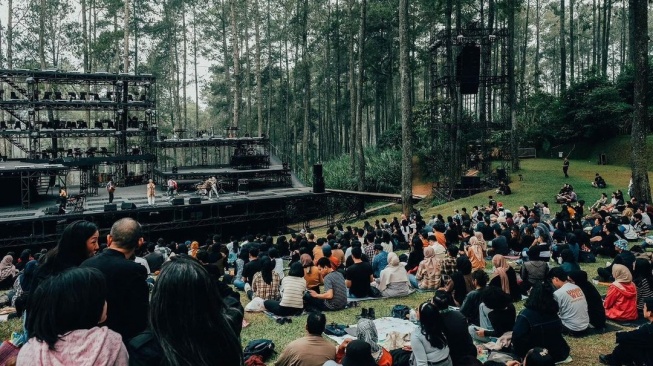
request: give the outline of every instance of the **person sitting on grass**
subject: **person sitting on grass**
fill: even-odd
[[[357,324],[357,339],[366,342],[370,347],[371,355],[375,366],[392,366],[393,362],[393,358],[389,352],[378,344],[378,335],[376,327],[373,321],[365,318],[360,318]],[[343,359],[345,358],[345,351],[352,340],[353,339],[347,339],[337,347],[336,357],[335,360],[337,364],[343,363]]]
[[[441,286],[441,261],[435,257],[435,251],[433,247],[429,246],[429,247],[424,248],[424,252],[425,258],[419,265],[417,273],[408,277],[411,284],[414,288],[422,290],[434,290]]]
[[[475,358],[477,354],[476,348],[468,331],[468,322],[464,315],[459,311],[449,308],[449,296],[445,291],[437,290],[431,302],[439,309],[443,321],[444,329],[444,333],[447,339],[450,351],[450,356],[454,365],[464,364],[461,362],[465,357],[472,356]]]
[[[532,247],[527,251],[529,260],[522,264],[521,273],[522,282],[519,284],[522,295],[528,295],[529,290],[536,284],[543,282],[546,278],[549,268],[548,262],[540,260],[537,248]]]
[[[467,256],[472,265],[472,269],[473,271],[485,269],[485,258],[486,252],[476,236],[472,236],[474,237],[470,237],[469,244],[465,250]]]
[[[599,360],[600,364],[617,366],[624,365],[648,365],[653,364],[653,298],[649,297],[644,299],[643,317],[649,322],[634,330],[616,332],[616,346],[611,354],[603,355],[599,355]]]
[[[287,316],[298,315],[303,312],[303,296],[306,289],[306,282],[304,278],[304,272],[301,263],[296,262],[291,265],[288,275],[281,280],[280,290],[281,296],[281,301],[278,301],[271,299],[265,301],[264,306],[266,310],[278,316]]]
[[[629,250],[629,246],[627,241],[623,239],[619,239],[614,242],[614,250],[617,254],[612,262],[606,267],[598,268],[597,273],[600,281],[611,281],[615,279],[612,276],[612,269],[613,265],[619,264],[623,265],[627,268],[632,272],[633,266],[635,262],[636,258],[634,254]]]
[[[259,260],[261,267],[261,271],[254,274],[250,289],[249,283],[245,286],[245,290],[249,299],[256,297],[262,298],[264,300],[279,300],[279,289],[281,281],[278,274],[274,271],[275,263],[268,257],[266,256]]]
[[[349,297],[356,298],[364,298],[371,295],[371,290],[370,285],[374,278],[372,265],[368,262],[363,262],[361,258],[362,256],[362,250],[358,247],[353,247],[352,252],[353,264],[347,268],[345,273],[346,285],[349,290]]]
[[[653,275],[651,262],[647,259],[643,258],[639,258],[635,261],[634,268],[633,282],[637,288],[637,308],[640,316],[644,306],[643,298],[653,297]]]
[[[387,267],[388,261],[388,253],[383,250],[383,246],[380,244],[375,244],[374,247],[375,255],[372,261],[372,265],[374,273],[374,278],[379,278],[382,270]]]
[[[315,309],[319,311],[335,311],[344,309],[347,304],[347,289],[344,278],[341,273],[332,269],[330,261],[326,258],[321,258],[318,262],[316,268],[323,279],[324,287],[324,293],[320,294],[313,290],[304,295],[304,300],[308,309]]]
[[[581,288],[588,304],[588,312],[590,324],[596,329],[601,330],[605,328],[606,319],[605,310],[603,306],[603,299],[595,286],[588,281],[587,272],[580,270],[578,271],[573,271],[568,274],[569,281]]]
[[[16,365],[108,365],[127,366],[129,361],[127,350],[119,333],[112,331],[107,326],[98,326],[106,321],[107,313],[107,286],[103,275],[99,270],[92,268],[72,268],[61,273],[51,276],[40,284],[30,297],[26,329],[31,338],[20,350]]]
[[[560,309],[559,314],[563,327],[563,333],[575,336],[584,335],[588,328],[589,324],[589,317],[587,301],[582,290],[576,285],[568,281],[568,275],[562,268],[557,267],[550,270],[549,276],[552,280],[552,284],[557,289],[554,293],[554,297],[558,304]]]
[[[404,267],[400,263],[398,256],[394,252],[390,252],[387,257],[387,266],[381,271],[380,276],[372,285],[376,287],[381,293],[381,297],[400,297],[409,295],[411,292],[408,275]]]
[[[410,363],[412,365],[426,365],[449,366],[453,366],[449,353],[448,341],[444,331],[445,328],[443,319],[438,308],[432,302],[425,302],[418,307],[417,316],[419,320],[419,328],[412,332],[410,340],[410,346],[404,349],[412,352]]]
[[[457,307],[461,306],[466,296],[469,292],[474,290],[472,275],[472,264],[466,256],[461,256],[456,259],[457,263],[456,264],[457,271],[451,276],[451,280],[440,289],[445,291],[451,295],[453,300],[452,305]]]
[[[562,262],[560,266],[565,272],[569,273],[576,270],[580,270],[581,269],[579,265],[575,259],[573,253],[570,249],[563,249],[560,255],[560,258]]]
[[[480,325],[479,307],[482,302],[482,296],[483,292],[486,287],[489,277],[485,271],[474,271],[472,275],[473,282],[475,289],[467,294],[460,308],[460,312],[465,316],[470,324],[476,325]]]
[[[320,272],[314,264],[314,262],[309,254],[302,254],[299,263],[301,263],[303,267],[304,273],[304,278],[308,289],[315,291],[319,293],[319,287],[322,282]]]
[[[331,342],[322,336],[326,326],[326,316],[322,313],[311,312],[308,315],[305,328],[307,333],[304,337],[294,340],[287,345],[279,356],[275,363],[276,366],[322,366],[325,362],[335,360],[336,349]]]
[[[510,297],[500,289],[496,287],[490,286],[483,291],[482,296],[482,302],[479,307],[480,321],[479,326],[473,325],[469,325],[469,332],[471,336],[475,341],[485,343],[492,341],[492,337],[499,338],[505,333],[512,330],[515,323],[516,311]]]
[[[607,185],[603,177],[597,172],[595,175],[594,181],[592,182],[592,186],[596,188],[606,188]]]
[[[632,276],[629,270],[624,265],[616,264],[612,266],[612,274],[614,281],[609,287],[604,302],[605,314],[608,319],[620,321],[631,321],[638,319],[637,306],[637,289],[635,285],[632,281]]]
[[[521,301],[521,292],[517,280],[517,276],[515,271],[508,263],[505,257],[497,254],[493,257],[492,262],[494,266],[494,270],[492,274],[492,278],[490,280],[489,285],[501,288],[503,291],[511,297],[512,301]]]

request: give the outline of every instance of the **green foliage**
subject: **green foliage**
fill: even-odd
[[[372,192],[395,193],[400,192],[401,182],[401,150],[389,149],[383,150],[376,148],[367,148],[365,152],[366,167],[366,175],[365,190]],[[356,178],[351,169],[351,160],[349,155],[342,155],[324,163],[324,173],[325,183],[328,188],[347,190],[357,190],[357,183]]]

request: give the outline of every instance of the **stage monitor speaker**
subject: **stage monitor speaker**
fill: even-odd
[[[173,198],[173,200],[171,202],[173,206],[177,206],[184,205],[184,198]]]
[[[315,164],[313,167],[313,193],[325,193],[325,184],[323,176],[323,168],[322,164]]]
[[[478,94],[480,71],[480,47],[474,44],[469,44],[464,46],[457,58],[457,67],[456,78],[459,83],[461,94]]]
[[[54,215],[59,213],[59,206],[55,206],[57,205],[54,206],[46,207],[44,211],[43,212],[47,215]]]
[[[249,181],[246,179],[240,179],[238,180],[237,189],[237,193],[242,195],[246,195],[249,194]]]
[[[480,188],[480,177],[476,176],[464,176],[462,177],[461,178],[461,182],[462,188],[466,189],[473,188]]]
[[[111,204],[105,204],[104,207],[104,212],[113,212],[117,211],[117,204],[113,203]]]
[[[130,202],[122,202],[121,206],[121,210],[125,210],[136,209],[136,205],[134,203]]]
[[[190,203],[188,204],[200,204],[201,202],[201,198],[199,197],[191,197],[188,202]]]

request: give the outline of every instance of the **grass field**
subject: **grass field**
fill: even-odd
[[[522,160],[522,168],[520,172],[525,180],[520,182],[515,174],[511,186],[514,194],[506,197],[501,196],[496,199],[503,202],[504,206],[514,211],[519,206],[525,204],[531,207],[532,203],[546,201],[553,204],[555,195],[564,183],[572,184],[581,198],[591,205],[603,191],[608,193],[617,189],[626,192],[631,172],[626,167],[609,165],[600,167],[591,161],[571,160],[569,172],[571,178],[564,178],[561,168],[561,160],[553,159]],[[263,314],[247,313],[245,319],[251,324],[242,331],[242,342],[243,346],[252,339],[267,338],[273,340],[279,352],[290,342],[305,335],[305,316],[294,318],[292,324],[279,325]],[[430,299],[432,295],[425,293],[416,293],[408,297],[396,299],[386,299],[360,303],[360,307],[327,314],[327,321],[342,324],[354,324],[361,307],[373,307],[378,317],[389,316],[391,308],[398,303],[414,307]],[[578,339],[570,337],[566,338],[572,350],[573,365],[598,365],[598,354],[610,352],[614,346],[614,332],[601,335]],[[485,192],[470,197],[433,207],[426,201],[417,206],[421,208],[424,217],[440,213],[445,217],[452,214],[454,209],[487,204],[487,196],[493,192]],[[12,321],[0,324],[0,338],[8,339],[12,331],[21,329],[20,321]],[[604,191],[593,188],[590,183],[597,171],[606,179],[608,186]],[[371,222],[377,218],[399,216],[400,205],[382,210],[383,214],[366,218]],[[592,277],[596,275],[596,269],[605,263],[605,259],[599,259],[597,264],[582,264],[583,269]],[[322,228],[314,231],[318,237],[325,234],[326,229]],[[603,295],[608,288],[598,285],[599,290]],[[362,221],[347,223],[353,226],[361,226]],[[558,209],[557,205],[551,204],[552,212]],[[517,311],[521,310],[523,303],[517,303]]]

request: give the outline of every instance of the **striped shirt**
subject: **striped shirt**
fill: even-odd
[[[280,291],[281,295],[281,300],[280,305],[286,307],[302,309],[303,307],[303,296],[306,289],[306,282],[303,277],[287,276],[281,281]]]
[[[648,297],[653,297],[653,290],[649,283],[647,278],[643,278],[640,280],[635,280],[634,282],[636,286],[637,292],[637,310],[643,310],[644,304],[643,298],[644,299]]]
[[[272,272],[272,282],[268,284],[264,282],[261,272],[258,272],[254,275],[251,286],[254,296],[259,297],[265,300],[279,300],[279,294],[280,280],[279,276],[276,272]]]
[[[347,288],[345,284],[345,280],[343,276],[340,272],[334,271],[325,276],[323,280],[324,282],[324,293],[328,292],[329,290],[333,290],[333,298],[329,300],[325,300],[325,306],[332,310],[339,310],[344,309],[347,304]]]

